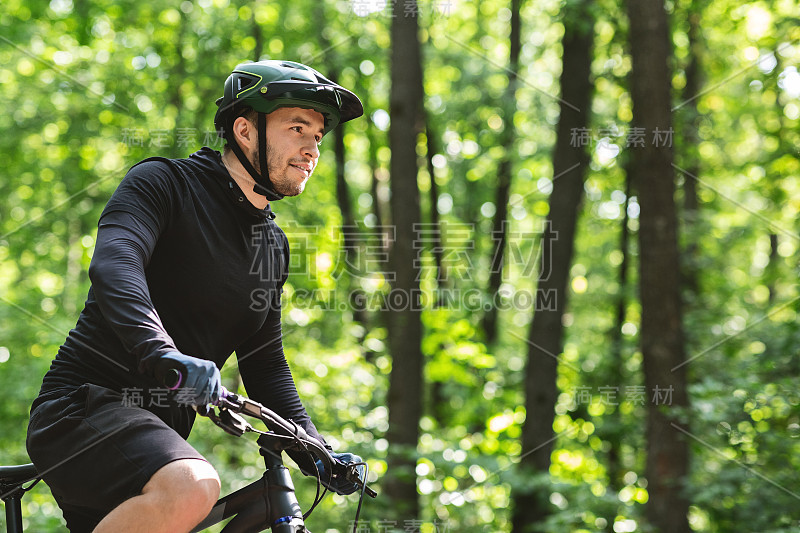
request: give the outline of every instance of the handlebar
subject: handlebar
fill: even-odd
[[[321,442],[307,434],[305,430],[297,424],[283,418],[273,411],[257,402],[221,387],[219,399],[211,405],[199,406],[195,408],[199,415],[209,418],[224,430],[236,436],[240,436],[249,431],[257,431],[238,414],[243,414],[261,420],[274,435],[282,439],[280,445],[273,451],[293,450],[310,452],[323,462],[326,472],[330,472],[330,479],[322,480],[327,486],[332,479],[342,475],[364,493],[375,499],[377,493],[366,485],[366,479],[362,480],[353,464],[342,463],[333,457],[330,452]],[[182,372],[176,368],[165,368],[157,372],[157,379],[171,390],[177,390],[185,380]],[[214,412],[214,406],[218,409],[219,413]]]
[[[214,403],[195,406],[197,413],[208,418],[225,431],[235,436],[241,436],[246,432],[260,433],[259,443],[268,473],[279,472],[282,466],[281,451],[288,450],[306,453],[321,460],[322,468],[311,466],[317,481],[317,494],[309,510],[301,516],[305,520],[321,500],[327,490],[333,486],[333,479],[343,479],[353,484],[360,493],[358,506],[353,524],[353,532],[357,531],[358,520],[365,493],[374,499],[378,494],[366,485],[368,469],[367,463],[345,463],[334,458],[323,443],[307,434],[305,430],[293,421],[287,420],[268,408],[253,400],[231,392],[220,385],[219,396]],[[162,359],[154,366],[154,378],[171,391],[177,391],[186,380],[185,369]],[[259,419],[267,426],[268,432],[255,430],[240,414]],[[359,466],[363,472],[363,480],[359,474]],[[323,471],[327,479],[320,479]],[[289,481],[289,487],[293,494],[294,490]],[[320,495],[321,485],[326,488]]]
[[[307,434],[305,430],[294,422],[286,420],[273,411],[257,402],[243,396],[233,393],[222,387],[219,400],[213,405],[221,410],[226,410],[236,414],[240,413],[263,421],[271,431],[277,435],[300,441],[305,445],[313,449],[315,455],[324,462],[331,463],[335,461],[323,444],[316,439]],[[204,416],[209,416],[213,411],[206,407],[197,409],[198,413]],[[240,419],[245,425],[250,426],[244,420]]]

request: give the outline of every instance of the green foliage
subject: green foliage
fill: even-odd
[[[348,264],[336,199],[332,142],[325,140],[321,163],[306,193],[273,206],[293,248],[292,272],[285,292],[284,342],[300,393],[317,426],[337,447],[367,457],[378,491],[386,468],[387,389],[392,357],[386,346],[386,297],[391,287],[382,262],[382,234],[374,210],[387,205],[390,18],[386,10],[356,15],[357,2],[143,2],[6,0],[0,11],[0,153],[0,388],[7,392],[0,406],[1,463],[27,462],[24,446],[27,411],[54,354],[76,320],[86,293],[97,217],[127,168],[148,155],[184,156],[205,144],[221,148],[212,131],[213,102],[235,63],[254,58],[288,58],[339,71],[339,82],[356,88],[374,125],[360,120],[346,126],[347,176],[361,238],[357,264]],[[700,290],[685,297],[692,407],[687,416],[694,454],[689,493],[692,528],[702,532],[789,531],[798,528],[795,473],[799,448],[797,241],[800,171],[798,156],[798,23],[792,2],[670,2],[673,23],[675,101],[678,106],[689,55],[687,12],[700,12],[703,90],[696,96],[699,142],[689,144],[680,134],[692,119],[686,105],[675,109],[676,165],[685,170],[697,163],[699,176],[678,171],[679,180],[697,181],[701,212],[695,226],[684,225],[681,246],[695,245]],[[552,178],[551,155],[557,121],[563,2],[524,2],[520,82],[513,116],[503,110],[510,12],[499,2],[421,3],[426,106],[440,149],[432,176],[422,170],[417,182],[425,192],[434,178],[442,195],[436,207],[423,195],[423,214],[437,208],[445,225],[447,279],[438,287],[429,242],[422,247],[426,370],[425,414],[415,455],[424,531],[510,531],[511,488],[542,484],[518,469],[524,397],[525,338],[533,310],[522,296],[533,294],[541,232]],[[629,392],[642,385],[635,272],[638,252],[632,237],[628,286],[618,285],[625,162],[631,107],[626,78],[631,70],[625,23],[619,2],[596,2],[592,160],[576,239],[554,429],[559,436],[552,454],[549,532],[644,530],[644,406]],[[508,253],[501,296],[484,294],[493,252],[490,235],[500,140],[512,124],[516,135]],[[228,436],[200,420],[190,441],[218,467],[227,491],[259,476],[261,463],[253,442]],[[329,497],[308,521],[312,530],[346,531],[355,509],[353,497]],[[28,496],[24,512],[30,531],[61,529],[60,513],[42,484]],[[621,370],[611,364],[609,335],[617,296],[627,296]],[[501,304],[499,342],[485,346],[479,321],[485,304]],[[385,498],[365,503],[364,514],[374,531],[385,526]],[[610,443],[618,440],[622,480],[608,479]],[[350,288],[358,288],[366,303],[367,323],[356,322]],[[315,488],[309,479],[296,479],[301,503],[310,502]],[[638,204],[631,197],[629,230],[636,236]],[[226,383],[236,383],[234,362],[222,372]],[[437,309],[433,302],[447,289],[452,299]],[[601,137],[622,151],[598,149]],[[378,176],[377,198],[371,192],[372,175]],[[778,236],[773,253],[769,234]]]

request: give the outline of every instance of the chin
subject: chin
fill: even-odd
[[[285,196],[290,197],[299,195],[304,191],[307,181],[307,179],[295,184],[284,184],[279,188],[275,187],[277,191]]]

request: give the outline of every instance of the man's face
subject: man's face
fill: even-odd
[[[267,159],[270,178],[277,192],[286,196],[295,196],[303,192],[306,183],[316,167],[320,153],[319,147],[324,131],[324,116],[315,110],[300,108],[282,107],[267,115]],[[257,148],[252,153],[255,168],[260,169]]]

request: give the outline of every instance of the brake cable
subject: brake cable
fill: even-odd
[[[196,409],[198,413],[210,419],[218,426],[228,433],[238,437],[249,431],[262,435],[269,435],[273,438],[291,440],[305,452],[311,460],[315,462],[315,456],[306,443],[296,435],[282,435],[272,431],[263,431],[255,428],[236,412],[225,406],[217,406],[216,410],[205,405],[203,409]],[[354,469],[346,478],[356,476],[361,487],[356,514],[353,524],[353,533],[357,533],[358,523],[362,506],[366,492],[369,467],[367,463],[363,461],[356,463],[346,463],[346,471],[350,472],[350,468]],[[324,498],[328,491],[328,486],[322,482],[319,470],[315,467],[316,491],[314,502],[302,516],[305,521],[312,512]],[[364,465],[364,480],[360,479],[356,467]],[[328,484],[333,480],[333,462],[331,462]],[[286,432],[290,428],[282,427]],[[320,486],[324,489],[320,495]],[[266,451],[273,453],[270,449]],[[237,404],[232,404],[235,408]],[[295,427],[299,427],[295,422]]]

